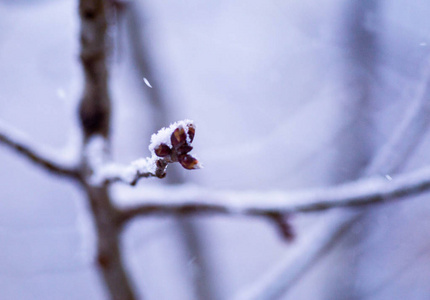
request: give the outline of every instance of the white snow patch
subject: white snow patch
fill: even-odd
[[[94,169],[94,173],[90,180],[91,184],[96,185],[102,184],[105,180],[110,179],[117,179],[123,182],[132,183],[135,179],[137,174],[143,174],[148,173],[155,174],[156,168],[156,162],[157,158],[154,154],[151,158],[141,158],[132,162],[128,165],[126,165],[115,163],[109,163],[101,165]]]
[[[154,155],[152,157],[148,158],[141,158],[132,162],[131,166],[136,172],[143,173],[153,173],[153,175],[156,171],[156,162],[158,158]]]
[[[104,137],[100,135],[95,135],[89,140],[84,150],[84,154],[90,166],[94,170],[96,170],[105,164],[107,157],[107,151],[108,147],[107,145],[108,141]]]

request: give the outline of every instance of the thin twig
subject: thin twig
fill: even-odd
[[[121,165],[113,163],[104,165],[96,171],[93,177],[94,183],[99,183],[108,184],[116,182],[121,182],[132,186],[136,185],[139,180],[143,178],[155,177],[160,178],[164,178],[166,174],[166,170],[168,163],[165,159],[153,156],[154,157],[140,159],[133,162],[129,165]]]
[[[241,289],[233,299],[236,300],[260,300],[277,299],[285,289],[285,283],[296,283],[302,274],[303,270],[305,270],[317,260],[328,248],[335,243],[342,233],[349,228],[346,224],[352,225],[351,215],[355,215],[355,211],[346,212],[344,211],[338,211],[336,215],[330,214],[321,217],[325,224],[317,223],[325,226],[312,226],[309,232],[297,236],[293,244],[289,247],[288,255],[277,261],[274,267],[260,277],[254,282],[245,288]],[[288,269],[284,266],[291,266],[294,268]],[[324,248],[319,247],[314,245],[323,245]]]
[[[136,160],[127,165],[110,162],[109,151],[109,140],[101,135],[94,135],[89,138],[84,146],[83,155],[87,165],[90,169],[88,180],[91,185],[98,186],[108,185],[115,182],[120,182],[132,185],[134,185],[142,178],[154,177],[163,178],[165,175],[166,168],[168,163],[165,158],[158,157],[154,154],[150,157]]]
[[[36,146],[26,137],[21,133],[15,130],[8,127],[0,122],[0,142],[9,147],[36,164],[49,171],[56,174],[74,178],[78,177],[78,167],[68,167],[63,163],[54,159],[54,155],[49,153],[44,153],[40,148]]]

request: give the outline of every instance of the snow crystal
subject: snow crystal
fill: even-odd
[[[152,88],[152,85],[151,85],[146,77],[144,77],[143,80],[146,85],[151,88]]]
[[[393,179],[390,175],[386,174],[385,177],[388,181],[391,181]]]
[[[149,146],[149,150],[153,153],[154,153],[154,149],[159,145],[163,143],[170,147],[172,146],[171,143],[170,137],[176,128],[183,127],[187,135],[187,139],[189,139],[188,134],[188,125],[194,125],[193,121],[191,120],[186,119],[186,120],[179,121],[172,124],[169,127],[160,129],[157,133],[152,135],[151,138],[151,142]]]

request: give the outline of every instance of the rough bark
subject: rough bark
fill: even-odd
[[[86,185],[86,189],[91,209],[94,219],[97,235],[97,264],[110,295],[111,299],[120,300],[129,300],[136,299],[125,269],[121,256],[120,241],[121,227],[118,221],[118,214],[116,210],[112,205],[106,186],[98,188]]]
[[[107,185],[99,187],[88,184],[88,179],[93,171],[85,153],[86,146],[93,136],[100,135],[105,138],[109,147],[111,103],[108,88],[108,73],[106,63],[107,52],[106,41],[108,2],[101,0],[79,0],[79,14],[81,22],[81,29],[80,36],[81,48],[80,57],[85,77],[84,89],[79,108],[79,113],[82,129],[84,133],[84,141],[81,176],[82,180],[94,218],[98,241],[97,264],[105,284],[110,294],[110,298],[117,300],[131,300],[136,298],[133,291],[122,261],[119,236],[121,227],[117,221],[117,212],[112,204]],[[100,155],[109,154],[108,147],[105,152]]]
[[[107,5],[106,1],[98,0],[80,0],[79,7],[79,14],[81,22],[81,29],[80,36],[81,48],[80,57],[84,72],[85,80],[84,92],[80,103],[79,112],[82,126],[86,139],[95,134],[100,134],[108,138],[110,127],[110,115],[111,105],[107,85],[108,73],[106,65],[106,58],[107,54],[106,50],[107,10]]]

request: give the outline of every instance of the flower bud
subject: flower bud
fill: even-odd
[[[180,163],[185,169],[189,169],[189,170],[193,169],[197,169],[199,168],[198,165],[199,164],[198,160],[193,157],[192,156],[187,154],[183,154],[178,157],[178,159]]]
[[[187,125],[188,131],[188,135],[190,143],[193,141],[195,134],[195,128],[193,124],[189,124]]]
[[[155,154],[160,157],[165,157],[169,155],[170,155],[171,151],[170,147],[163,143],[159,145],[154,149]]]
[[[171,140],[172,146],[176,149],[177,149],[186,143],[186,136],[187,138],[185,131],[183,127],[178,127],[171,135]]]
[[[193,147],[187,144],[185,144],[183,145],[176,150],[179,155],[184,154],[186,154],[190,152],[193,148]]]

